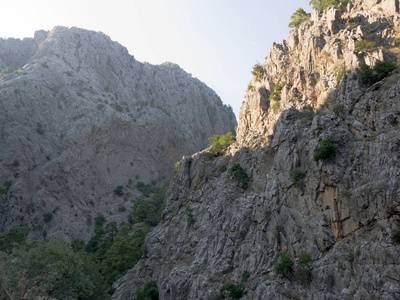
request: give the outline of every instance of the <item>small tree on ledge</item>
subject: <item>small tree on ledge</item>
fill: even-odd
[[[310,13],[306,13],[303,8],[298,8],[292,15],[290,18],[291,21],[288,26],[290,27],[288,28],[297,28],[302,24],[306,23],[310,19],[311,15]]]

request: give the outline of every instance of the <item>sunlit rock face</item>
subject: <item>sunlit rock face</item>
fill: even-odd
[[[358,1],[350,1],[342,13],[333,8],[323,12],[314,10],[308,23],[294,30],[286,41],[273,45],[265,61],[250,83],[240,114],[236,143],[226,149],[225,154],[211,159],[203,151],[181,160],[179,172],[171,185],[162,221],[147,237],[148,252],[128,274],[114,284],[116,291],[114,299],[133,299],[137,287],[151,280],[156,280],[161,299],[220,299],[220,288],[227,282],[238,284],[244,271],[249,271],[251,275],[245,287],[242,299],[400,299],[400,183],[400,75],[397,69],[372,85],[361,84],[356,69],[365,64],[373,67],[379,61],[397,63],[400,51],[400,38],[398,1]],[[285,278],[273,270],[281,252],[286,252],[295,263],[294,271]],[[242,189],[238,183],[227,176],[231,167],[237,162],[245,169],[250,178],[248,189]],[[333,139],[336,149],[334,158],[316,160],[315,151],[329,138]],[[296,266],[301,253],[308,253],[313,261],[307,266],[311,272],[311,278],[302,277]],[[361,49],[358,40],[372,41],[373,47]],[[196,221],[188,222],[188,206]]]
[[[1,201],[0,228],[2,232],[13,226],[24,226],[29,232],[29,237],[43,239],[43,233],[47,233],[47,239],[59,234],[86,239],[93,234],[94,222],[90,222],[100,212],[109,220],[125,221],[132,204],[130,200],[137,195],[136,182],[152,183],[161,186],[173,176],[173,164],[184,156],[209,147],[208,137],[235,130],[236,120],[231,108],[223,105],[217,94],[203,83],[172,63],[153,65],[136,61],[125,48],[102,33],[73,28],[56,27],[51,32],[37,31],[33,38],[0,40],[0,121],[1,127],[0,182],[13,181],[9,191]],[[124,186],[125,197],[117,197],[113,191],[118,186]],[[54,215],[50,223],[43,222],[43,215],[50,212]]]

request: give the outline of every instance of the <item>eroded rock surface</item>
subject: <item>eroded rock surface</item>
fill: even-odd
[[[75,28],[56,27],[50,32],[38,31],[32,39],[12,39],[0,40],[0,116],[1,123],[0,184],[11,179],[12,185],[8,193],[1,201],[0,227],[2,232],[13,226],[23,226],[29,229],[30,238],[42,238],[43,233],[47,233],[47,237],[63,234],[73,238],[89,238],[93,233],[94,217],[101,212],[108,220],[125,221],[132,204],[130,200],[138,193],[135,187],[137,181],[161,186],[173,176],[173,164],[184,156],[201,150],[209,145],[208,137],[234,130],[236,121],[232,110],[224,105],[214,91],[175,64],[167,63],[156,66],[136,61],[123,46],[113,41],[104,34]],[[124,186],[125,197],[117,197],[113,191],[118,186]],[[43,222],[44,213],[52,213],[53,217],[50,223]]]
[[[136,288],[151,280],[157,281],[161,299],[220,299],[219,289],[227,281],[239,283],[243,271],[248,270],[251,274],[242,299],[400,299],[400,163],[400,75],[398,70],[391,72],[387,77],[371,86],[361,85],[355,71],[363,62],[373,66],[377,60],[396,62],[400,48],[395,45],[395,38],[400,36],[398,1],[388,1],[351,1],[343,13],[333,9],[323,12],[313,11],[310,22],[293,31],[288,40],[273,45],[259,79],[253,78],[241,110],[237,133],[238,141],[227,149],[225,155],[210,159],[204,151],[182,160],[178,174],[170,187],[167,205],[160,224],[147,236],[148,252],[127,275],[115,283],[115,299],[134,299]],[[282,250],[287,253],[296,261],[301,253],[311,254],[311,280],[304,283],[294,277],[284,278],[274,273],[274,266]],[[327,137],[333,138],[338,148],[334,160],[314,160],[315,150]],[[227,173],[234,163],[240,163],[250,177],[249,187],[245,191],[232,179],[227,178]],[[376,48],[366,51],[357,51],[353,44],[363,37],[376,42]],[[278,104],[270,97],[274,85],[285,81]],[[305,174],[301,181],[295,185],[289,173],[296,168]],[[189,222],[187,206],[191,209],[195,222]]]

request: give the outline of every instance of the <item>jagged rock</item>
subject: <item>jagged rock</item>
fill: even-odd
[[[236,119],[231,109],[223,105],[216,93],[175,64],[167,63],[156,66],[136,61],[125,48],[103,34],[75,28],[56,27],[51,32],[37,31],[33,39],[0,39],[0,55],[3,72],[0,76],[0,111],[2,148],[0,152],[0,184],[9,179],[13,182],[10,191],[1,202],[0,228],[2,232],[13,226],[23,226],[28,229],[30,238],[42,238],[42,232],[47,232],[48,237],[61,234],[74,238],[89,238],[93,233],[93,218],[100,212],[109,220],[124,221],[132,205],[129,200],[139,194],[136,188],[136,181],[153,182],[160,186],[173,176],[173,163],[187,155],[208,147],[208,137],[234,130]],[[119,185],[124,186],[125,197],[117,197],[113,191]],[[50,212],[54,215],[50,223],[43,222],[43,214]]]
[[[346,10],[339,16],[333,9],[326,12],[313,11],[309,24],[294,30],[287,42],[273,44],[259,80],[253,79],[240,113],[237,142],[227,149],[225,155],[210,159],[204,151],[183,159],[178,173],[169,190],[167,205],[160,224],[147,235],[148,252],[128,274],[114,284],[115,292],[113,299],[133,299],[137,287],[150,280],[156,280],[162,299],[218,299],[220,286],[229,281],[238,283],[244,270],[251,273],[242,299],[398,299],[400,292],[400,249],[398,237],[400,233],[400,187],[398,181],[400,170],[400,101],[400,75],[397,70],[370,88],[359,83],[355,70],[361,64],[394,57],[390,54],[393,38],[398,35],[398,28],[392,25],[390,34],[386,29],[398,15],[389,13],[383,2],[354,0],[349,3]],[[274,265],[281,251],[286,251],[296,261],[302,252],[312,256],[311,281],[303,282],[294,277],[282,278],[274,273]],[[224,164],[228,169],[235,163],[240,163],[250,177],[249,187],[245,191],[218,166]],[[334,160],[314,160],[315,149],[328,137],[333,138],[338,148]],[[378,42],[378,48],[371,51],[355,52],[354,41],[366,32],[375,33],[370,36]],[[285,81],[279,100],[269,99],[275,85]],[[289,174],[294,168],[304,173],[301,182],[295,182]],[[191,207],[195,217],[193,225],[187,222],[186,207]],[[384,29],[388,40],[379,40]]]

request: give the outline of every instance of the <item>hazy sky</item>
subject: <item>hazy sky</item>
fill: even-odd
[[[273,42],[280,42],[288,36],[290,16],[300,6],[310,13],[309,0],[178,0],[16,0],[0,0],[0,37],[12,37],[16,38],[33,37],[34,31],[41,29],[50,30],[57,25],[70,27],[75,26],[104,33],[127,48],[130,54],[140,61],[158,64],[169,61],[179,64],[182,68],[205,83],[219,94],[224,103],[231,105],[237,117],[251,76],[252,66],[258,62],[263,64]]]

